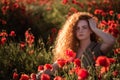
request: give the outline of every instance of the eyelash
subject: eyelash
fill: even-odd
[[[85,26],[82,27],[85,29],[87,29],[87,27]]]
[[[87,29],[87,27],[85,26],[81,26],[84,28],[82,29]],[[75,29],[78,30],[80,28],[78,27]]]

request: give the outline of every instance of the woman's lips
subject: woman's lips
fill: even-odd
[[[83,36],[83,34],[79,34],[79,36]]]

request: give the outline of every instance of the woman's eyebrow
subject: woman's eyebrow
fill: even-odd
[[[87,25],[81,25],[84,26],[89,26]],[[75,26],[78,27],[80,26]]]

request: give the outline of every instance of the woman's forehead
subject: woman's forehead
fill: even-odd
[[[88,27],[88,22],[85,20],[79,20],[77,24],[77,26],[81,26],[79,25],[83,26],[81,25],[87,25]]]

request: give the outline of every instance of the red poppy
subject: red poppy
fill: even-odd
[[[116,54],[120,53],[120,48],[116,48],[115,50],[114,48],[114,54]]]
[[[101,28],[105,28],[107,26],[107,22],[104,20],[103,19],[100,23],[99,27]]]
[[[41,76],[41,80],[50,80],[50,76],[47,74],[42,74]]]
[[[113,58],[109,58],[109,60],[111,64],[116,62],[117,61]]]
[[[108,26],[110,26],[116,22],[113,20],[108,20]]]
[[[118,37],[119,33],[120,33],[118,29],[112,28],[114,29],[110,28],[112,29],[109,28],[109,32],[116,38]]]
[[[29,80],[29,76],[26,74],[22,74],[20,80]]]
[[[78,80],[85,80],[88,76],[89,74],[87,70],[85,69],[79,69],[78,74]]]
[[[34,36],[32,34],[28,34],[30,35],[27,35],[26,41],[30,46],[34,41]]]
[[[15,31],[11,31],[9,35],[9,36],[13,37],[16,36]]]
[[[4,31],[0,33],[0,36],[5,37],[7,37],[9,35],[5,32],[7,31]]]
[[[95,15],[100,14],[104,11],[100,9],[96,9],[94,12],[94,14],[97,14]]]
[[[68,62],[64,59],[58,59],[57,62],[58,66],[61,68]]]
[[[59,76],[57,76],[53,79],[56,80],[63,80],[63,78]]]
[[[109,59],[105,56],[99,56],[98,58],[97,56],[96,65],[96,66],[100,66],[107,67],[111,64],[110,63]]]
[[[70,62],[74,60],[76,56],[76,53],[74,52],[70,49],[69,49],[67,50],[66,50],[65,54],[67,58],[67,61]]]
[[[68,2],[68,0],[62,0],[62,4],[67,4]]]
[[[5,42],[8,40],[4,37],[1,38],[1,43],[2,45],[6,43]]]
[[[18,75],[15,71],[13,74],[13,79],[16,80],[18,79]]]
[[[76,0],[72,0],[73,5],[74,4],[77,4],[77,1]]]
[[[104,17],[108,14],[106,12],[102,11],[101,15]]]
[[[1,9],[3,14],[5,15],[9,7],[10,6],[3,6]]]
[[[79,58],[76,58],[74,61],[75,66],[80,67],[81,67],[81,62]]]
[[[13,4],[14,9],[15,8],[18,8],[19,6],[19,4],[17,2]]]
[[[38,71],[40,71],[44,70],[44,66],[43,65],[39,65],[38,67]]]
[[[110,10],[109,13],[111,16],[115,13],[114,12],[113,10]]]
[[[34,73],[33,72],[30,76],[31,80],[36,80],[36,74]]]
[[[2,4],[4,4],[8,5],[10,2],[10,0],[2,0],[2,2],[1,0]]]
[[[117,14],[117,18],[120,19],[120,14]]]
[[[29,29],[25,31],[25,37],[28,38],[30,34],[29,31],[30,31],[30,27]]]
[[[112,75],[116,77],[119,73],[118,70],[116,70],[112,72]]]
[[[45,71],[47,69],[53,70],[53,68],[51,64],[45,64],[44,67]]]
[[[21,42],[20,44],[20,48],[22,48],[22,49],[26,46],[25,42]]]

